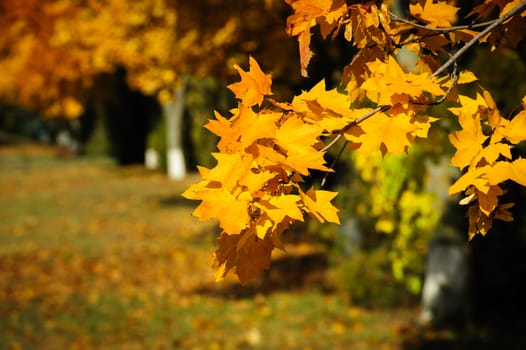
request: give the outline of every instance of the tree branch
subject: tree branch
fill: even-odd
[[[417,105],[422,105],[429,106],[438,105],[445,101],[447,97],[451,92],[454,87],[455,86],[458,79],[458,73],[457,75],[458,67],[456,60],[453,64],[454,65],[453,72],[451,72],[450,77],[451,83],[444,95],[439,99],[435,101],[429,102],[410,101],[410,103]]]
[[[444,97],[431,104],[437,104],[442,103],[453,88],[457,79],[457,59],[482,38],[507,20],[526,8],[526,1],[524,1],[507,13],[502,17],[493,20],[471,25],[455,26],[447,28],[430,28],[401,18],[390,12],[390,15],[393,20],[402,22],[413,26],[417,28],[443,33],[447,33],[458,30],[487,27],[474,37],[468,42],[435,71],[428,77],[431,78],[435,77],[446,71],[453,63],[455,68],[451,74],[452,81],[451,85],[446,92]],[[325,152],[337,143],[342,137],[345,131],[356,125],[357,125],[371,117],[375,114],[381,111],[386,111],[392,107],[388,105],[383,105],[375,108],[364,115],[356,119],[343,128],[333,140],[319,151]],[[346,141],[329,167],[332,169],[335,164],[350,141]],[[325,184],[329,173],[327,172],[323,178],[320,185],[322,188]]]
[[[523,1],[518,5],[510,11],[503,16],[497,19],[468,42],[453,55],[441,66],[434,72],[430,76],[430,78],[435,77],[439,75],[445,71],[450,65],[457,61],[459,57],[463,54],[483,37],[489,33],[498,26],[505,22],[508,19],[521,12],[526,8],[526,1]]]
[[[406,19],[399,17],[393,13],[389,12],[390,16],[392,20],[408,24],[416,28],[433,31],[440,33],[448,33],[454,31],[468,29],[474,29],[488,26],[499,19],[494,19],[489,21],[478,23],[467,25],[452,26],[447,28],[435,27],[430,27],[416,23]]]

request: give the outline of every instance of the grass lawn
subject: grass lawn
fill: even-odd
[[[216,284],[211,266],[217,231],[213,222],[200,222],[190,215],[196,203],[184,200],[179,194],[195,179],[191,176],[183,181],[170,181],[160,174],[147,171],[140,167],[118,168],[106,159],[59,159],[53,149],[23,145],[0,149],[0,349],[385,349],[415,348],[406,340],[414,333],[416,310],[364,310],[348,304],[346,298],[323,287],[324,265],[309,262],[313,250],[305,243],[289,247],[291,252],[277,257],[272,270],[247,286],[240,286],[232,278]],[[441,334],[442,339],[455,335]]]

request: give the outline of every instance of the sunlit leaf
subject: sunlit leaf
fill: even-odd
[[[238,72],[241,78],[240,82],[228,85],[228,88],[234,92],[237,98],[241,100],[244,105],[248,107],[261,104],[265,95],[271,95],[271,85],[272,83],[270,75],[263,73],[258,63],[253,57],[249,57],[249,71],[244,71],[237,65],[233,66]]]
[[[426,0],[423,6],[419,3],[414,4],[410,4],[410,11],[412,15],[418,18],[432,27],[451,27],[455,23],[457,18],[456,14],[459,9],[445,1],[441,1],[435,2],[431,0]]]

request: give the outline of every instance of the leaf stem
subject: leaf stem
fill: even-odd
[[[456,60],[453,64],[454,65],[453,72],[451,72],[450,77],[451,83],[444,95],[439,99],[435,101],[429,102],[410,101],[410,103],[417,105],[422,105],[429,106],[438,105],[445,101],[447,97],[455,86],[458,79],[458,73],[457,75],[458,67]]]

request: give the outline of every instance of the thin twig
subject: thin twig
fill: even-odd
[[[447,27],[430,27],[416,23],[406,19],[399,17],[393,13],[389,13],[392,20],[405,23],[410,25],[416,28],[442,33],[448,33],[454,31],[468,29],[474,29],[490,25],[498,19],[495,19],[484,22],[467,25],[462,25]]]
[[[323,148],[319,151],[324,152],[331,148],[336,142],[340,140],[344,133],[346,131],[352,127],[357,125],[371,117],[380,111],[384,112],[388,110],[392,106],[386,105],[381,105],[372,110],[365,114],[354,120],[339,131],[338,135],[328,144]],[[333,169],[334,166],[341,156],[341,155],[350,141],[346,140],[340,149],[336,157],[330,165],[329,169]],[[327,170],[320,184],[320,188],[324,186],[328,177],[329,173]]]
[[[319,151],[324,152],[325,152],[329,149],[341,138],[343,133],[340,132],[332,141]]]
[[[438,105],[445,101],[445,100],[455,86],[458,79],[457,70],[458,72],[458,65],[456,61],[455,60],[453,71],[450,75],[451,84],[448,88],[446,92],[443,97],[436,101],[430,104],[433,105]]]
[[[351,122],[339,131],[339,134],[328,144],[323,148],[319,151],[324,152],[325,152],[333,146],[343,135],[343,133],[352,127],[359,124],[367,119],[371,117],[375,114],[381,111],[387,111],[392,106],[385,105],[381,105],[363,115],[356,119]]]
[[[524,1],[503,16],[497,19],[491,24],[482,31],[468,42],[453,55],[441,66],[434,72],[429,76],[430,78],[435,77],[439,75],[445,71],[450,65],[457,61],[459,57],[463,54],[483,37],[489,33],[508,19],[525,9],[526,9],[526,1]]]
[[[454,63],[454,68],[452,73],[451,71],[450,77],[451,83],[444,95],[439,99],[435,101],[431,102],[426,102],[410,101],[412,104],[429,106],[438,105],[445,101],[447,97],[451,92],[454,87],[455,86],[458,79],[457,70],[458,72],[458,66],[456,60]]]
[[[350,141],[346,140],[340,149],[336,157],[331,164],[329,168],[332,169],[341,156],[341,155],[349,143],[349,142]],[[327,171],[322,179],[320,183],[320,188],[324,187],[325,184],[330,173]],[[337,135],[339,136],[343,135],[341,134]]]

